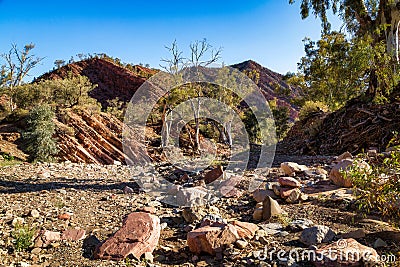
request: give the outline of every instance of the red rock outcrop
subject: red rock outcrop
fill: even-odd
[[[71,63],[41,76],[36,80],[59,79],[67,78],[68,72],[72,72],[73,75],[80,75],[88,77],[91,83],[98,85],[89,95],[101,103],[102,107],[107,107],[108,105],[107,100],[111,100],[117,98],[117,97],[123,101],[129,101],[138,88],[146,81],[146,77],[144,77],[112,62],[108,60],[99,58],[93,58]],[[158,71],[139,66],[135,66],[136,68],[140,68],[140,73],[144,73],[150,76],[156,73]]]
[[[79,114],[69,109],[63,118],[58,118],[55,122],[58,129],[57,132],[58,146],[60,150],[59,156],[61,160],[68,160],[72,162],[79,162],[103,164],[113,164],[117,161],[123,163],[128,159],[134,156],[137,159],[146,156],[145,147],[139,144],[136,137],[127,139],[129,143],[130,150],[127,156],[123,151],[122,140],[123,123],[115,117],[109,114],[103,113],[94,113],[92,114],[87,111],[79,111]]]
[[[130,214],[124,219],[122,227],[112,236],[96,248],[94,255],[95,259],[120,260],[132,255],[139,260],[144,253],[148,252],[152,253],[158,244],[161,229],[160,228],[160,221],[157,216],[143,212],[135,212]]]

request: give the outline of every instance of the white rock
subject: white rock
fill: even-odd
[[[30,216],[34,218],[39,218],[40,216],[40,214],[38,210],[35,209],[30,212]]]

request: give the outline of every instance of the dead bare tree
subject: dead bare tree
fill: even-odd
[[[29,72],[44,59],[31,54],[32,49],[36,46],[33,44],[26,44],[22,50],[18,49],[17,44],[12,44],[11,49],[7,53],[1,54],[1,58],[3,58],[4,62],[2,69],[5,75],[3,76],[2,87],[6,89],[5,92],[10,98],[10,108],[12,112],[15,108],[13,98],[15,94],[16,88],[21,85],[26,77],[29,76]]]

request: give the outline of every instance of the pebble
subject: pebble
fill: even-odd
[[[38,254],[43,250],[40,248],[34,248],[33,250],[32,248],[31,254]]]
[[[58,219],[63,220],[69,220],[71,216],[67,213],[63,213],[63,214],[58,215]]]
[[[239,249],[245,249],[243,248],[247,247],[248,243],[247,241],[243,240],[237,240],[235,244]]]
[[[378,238],[374,243],[373,247],[376,248],[387,247],[388,245],[385,241],[380,238]]]
[[[38,210],[35,209],[30,212],[30,216],[34,218],[39,218],[40,216],[40,214]]]

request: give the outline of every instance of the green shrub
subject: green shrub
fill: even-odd
[[[107,108],[106,112],[116,117],[120,120],[123,121],[126,108],[126,103],[125,103],[117,97],[111,100],[107,100],[108,107]]]
[[[311,114],[314,112],[316,112],[321,111],[326,112],[329,110],[327,105],[319,101],[306,101],[300,110],[299,115],[299,119],[302,120],[306,118]]]
[[[356,164],[353,164],[349,171],[344,173],[345,177],[351,179],[356,189],[358,208],[363,211],[368,213],[372,211],[379,211],[382,215],[400,219],[400,150],[392,151],[389,157],[377,161],[364,156],[360,156],[355,160]],[[357,162],[365,161],[364,157],[366,158],[370,166],[372,167],[370,171],[366,172],[362,165]]]
[[[31,247],[33,243],[33,239],[36,232],[36,230],[26,225],[17,224],[15,227],[14,231],[12,232],[12,236],[15,240],[14,241],[14,246],[16,251],[21,251],[26,250],[30,247]]]
[[[29,113],[29,111],[25,109],[19,108],[17,108],[6,116],[3,120],[3,122],[8,123],[13,123],[21,120],[25,118]]]
[[[274,118],[276,131],[276,136],[278,140],[282,140],[285,136],[286,134],[289,130],[291,126],[289,122],[290,118],[290,114],[289,109],[287,106],[279,105],[276,99],[269,101],[269,105],[272,112],[272,114]]]
[[[53,156],[57,154],[58,152],[56,141],[53,137],[55,133],[55,125],[53,119],[55,115],[49,106],[38,106],[30,111],[27,121],[28,126],[28,130],[23,134],[24,138],[27,142],[27,146],[26,149],[34,161],[40,161],[45,162],[54,160]]]

